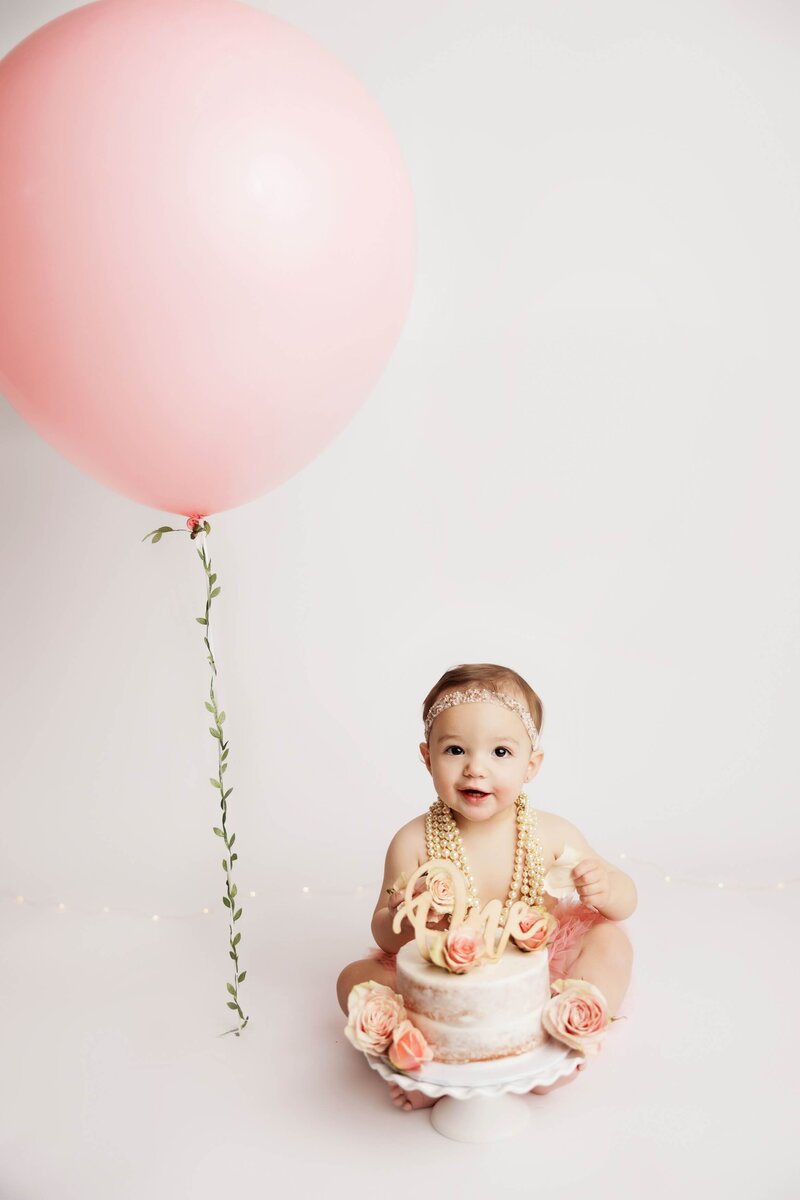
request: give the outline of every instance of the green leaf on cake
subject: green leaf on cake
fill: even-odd
[[[429,949],[430,960],[436,965],[440,967],[449,969],[444,956],[444,945],[447,935],[443,932],[437,932],[430,938]]]

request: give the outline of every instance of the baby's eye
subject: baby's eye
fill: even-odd
[[[463,754],[463,751],[461,747],[457,745],[451,745],[445,748],[445,755],[451,751],[458,751]],[[507,748],[503,746],[499,746],[495,748],[498,751],[502,751],[501,757],[505,757],[511,754],[511,751]]]

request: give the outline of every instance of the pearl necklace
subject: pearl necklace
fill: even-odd
[[[528,905],[541,905],[544,893],[543,851],[536,832],[538,813],[529,809],[527,796],[523,793],[516,798],[516,840],[514,869],[508,894],[499,919],[500,926],[504,926],[510,909],[519,896]],[[425,817],[426,851],[429,858],[449,860],[457,865],[467,881],[468,907],[480,909],[480,903],[458,826],[448,806],[437,796]]]

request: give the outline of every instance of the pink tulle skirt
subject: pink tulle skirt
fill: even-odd
[[[572,903],[565,900],[557,903],[551,911],[558,921],[558,928],[548,948],[550,982],[559,979],[569,977],[569,971],[580,953],[582,941],[586,932],[595,925],[610,920],[595,909],[580,903]],[[369,949],[367,957],[372,958],[392,974],[393,981],[392,986],[396,986],[396,955],[375,947]]]

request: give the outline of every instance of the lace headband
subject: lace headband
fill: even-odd
[[[485,688],[471,688],[464,691],[456,691],[448,693],[435,702],[428,714],[424,724],[425,739],[427,743],[433,722],[438,715],[447,708],[464,703],[485,702],[499,703],[516,713],[521,718],[531,741],[532,749],[536,751],[540,735],[528,710],[515,698],[505,693],[492,691]]]

